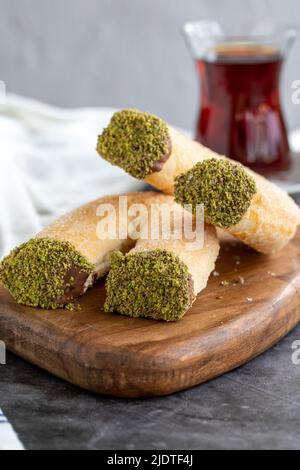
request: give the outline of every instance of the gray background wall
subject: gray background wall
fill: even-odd
[[[300,24],[300,0],[0,0],[0,78],[6,82],[8,90],[64,106],[97,105],[123,107],[136,107],[157,113],[174,124],[189,128],[193,126],[197,106],[198,84],[193,63],[184,43],[180,31],[185,20],[209,18],[237,21],[252,18],[256,20],[265,18]],[[289,59],[283,82],[283,95],[289,123],[293,127],[300,125],[300,108],[291,103],[291,81],[300,78],[300,38]]]

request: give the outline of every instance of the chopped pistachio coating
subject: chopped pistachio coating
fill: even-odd
[[[191,304],[192,296],[191,279],[187,267],[176,255],[166,251],[158,250],[129,253],[124,255],[120,252],[115,252],[110,256],[111,268],[107,279],[106,288],[107,294],[105,306],[105,312],[114,312],[133,317],[150,317],[157,320],[174,321],[181,319]]]
[[[94,266],[88,262],[88,260],[81,256],[69,242],[46,238],[35,238],[24,244],[12,251],[10,255],[3,260],[0,265],[0,280],[18,303],[28,306],[50,309],[62,308],[63,305],[57,303],[57,299],[60,299],[68,288],[72,288],[75,280],[71,273],[75,270],[88,275],[94,271]],[[71,304],[64,307],[71,308]]]
[[[176,178],[175,183],[175,201],[182,205],[190,203],[195,211],[197,204],[204,204],[205,218],[207,222],[222,228],[228,228],[233,226],[240,222],[250,205],[252,199],[256,192],[256,186],[255,181],[252,176],[248,174],[240,164],[236,164],[224,159],[207,159],[197,164],[190,170]]]
[[[114,165],[119,166],[131,175],[142,180],[154,172],[155,164],[157,162],[163,161],[169,153],[170,141],[167,125],[159,118],[151,114],[129,109],[115,113],[109,125],[98,138],[97,151],[102,157]]]

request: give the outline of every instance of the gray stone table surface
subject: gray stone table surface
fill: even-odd
[[[292,362],[293,343],[300,340],[300,325],[272,349],[244,366],[217,379],[197,387],[168,397],[160,398],[127,400],[92,395],[50,375],[11,354],[7,358],[7,365],[0,367],[0,406],[15,428],[27,449],[105,449],[109,450],[176,449],[300,449],[300,366]]]

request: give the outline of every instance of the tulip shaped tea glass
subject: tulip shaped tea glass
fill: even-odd
[[[188,44],[196,63],[201,83],[201,103],[197,127],[196,140],[215,151],[232,158],[262,173],[274,172],[288,169],[291,161],[287,132],[280,103],[280,78],[283,64],[288,52],[298,33],[297,28],[293,27],[258,24],[253,26],[223,27],[218,22],[208,21],[185,23],[184,31]]]

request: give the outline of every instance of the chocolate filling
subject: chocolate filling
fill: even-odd
[[[158,161],[154,162],[153,166],[152,167],[153,172],[160,172],[163,168],[164,165],[171,155],[172,149],[172,143],[170,138],[169,137],[168,144],[168,150],[164,156]]]
[[[87,289],[92,287],[95,283],[97,279],[97,274],[95,273],[92,275],[88,273],[81,270],[77,266],[73,266],[67,273],[65,277],[65,283],[64,294],[56,299],[55,303],[63,305],[67,304],[73,300],[81,296],[85,293]],[[91,282],[87,285],[87,283],[91,276]]]

